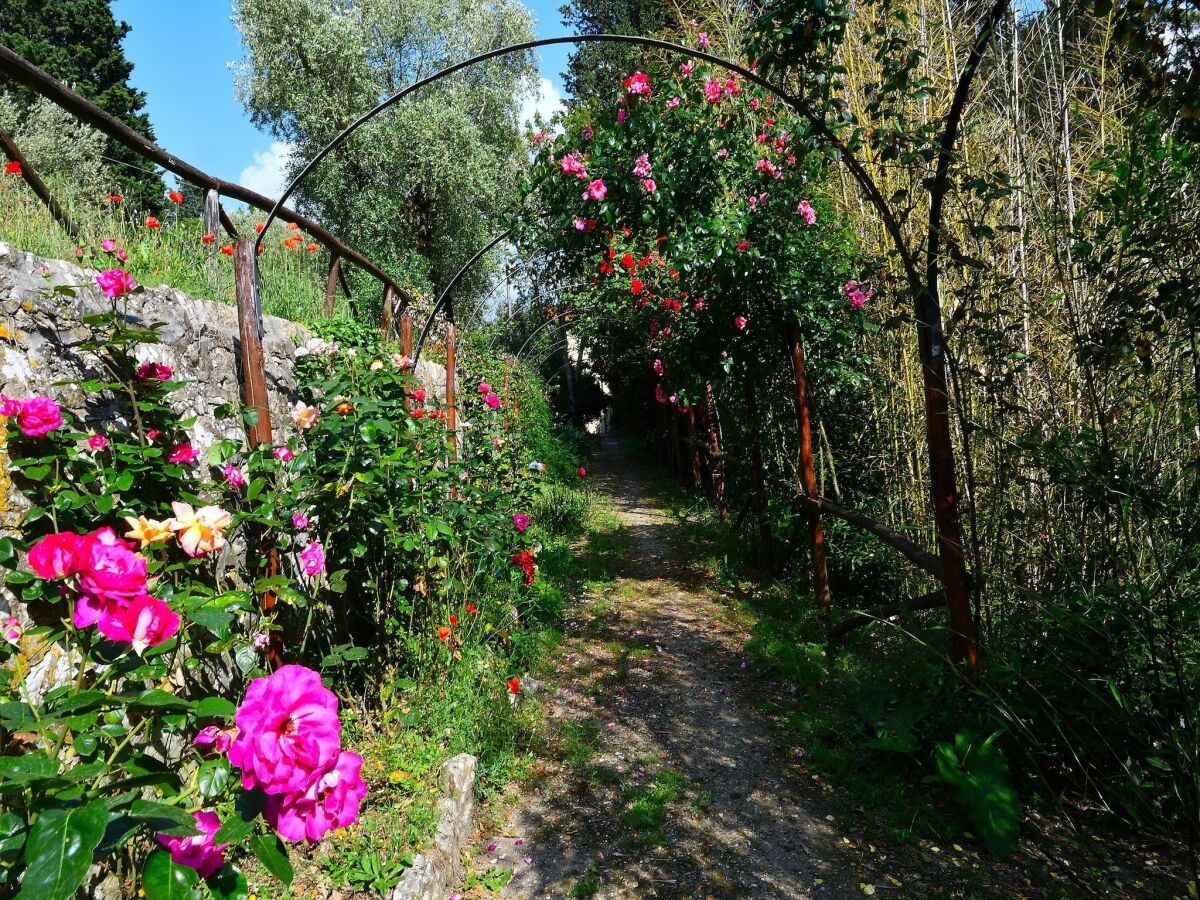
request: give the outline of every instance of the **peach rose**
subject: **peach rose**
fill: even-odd
[[[167,524],[176,534],[183,551],[193,558],[219,551],[225,544],[225,531],[232,522],[232,514],[216,506],[206,506],[195,511],[191,505],[180,502],[173,502],[172,507],[175,515]]]

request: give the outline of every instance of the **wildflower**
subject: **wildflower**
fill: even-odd
[[[96,452],[103,452],[107,447],[108,442],[106,436],[100,433],[95,433],[88,438],[87,445],[89,449]]]
[[[184,195],[178,191],[172,191],[168,193],[168,199],[175,204],[184,204]]]
[[[806,225],[811,226],[816,224],[816,212],[808,201],[801,201],[795,211],[802,217]]]
[[[201,834],[185,837],[170,836],[162,833],[156,835],[156,840],[170,851],[171,861],[178,865],[187,866],[195,870],[201,878],[208,878],[217,872],[224,864],[224,851],[229,844],[215,846],[213,838],[222,826],[216,813],[209,811],[192,812],[196,827]]]
[[[449,626],[440,626],[437,630],[438,639],[444,642],[450,638],[452,630]]]
[[[17,645],[19,642],[24,630],[23,624],[10,614],[0,627],[4,640],[11,645]]]
[[[362,801],[367,792],[367,786],[361,776],[363,760],[358,754],[343,750],[338,753],[335,763],[314,780],[303,792],[288,793],[269,797],[263,811],[264,818],[285,840],[298,841],[305,838],[312,843],[318,841],[331,830],[348,827],[356,822]]]
[[[607,192],[607,188],[602,179],[595,179],[589,183],[584,197],[597,201],[603,200]]]
[[[136,371],[137,377],[142,380],[148,380],[169,381],[173,374],[173,368],[164,364],[151,361],[140,363]]]
[[[521,513],[513,514],[512,520],[518,533],[524,533],[530,524],[530,520],[528,516]]]
[[[473,615],[477,615],[479,610],[475,607],[473,603],[469,602],[466,605],[467,612]]]
[[[314,540],[306,549],[298,555],[306,573],[312,578],[324,573],[326,564],[322,546],[320,542]]]
[[[309,518],[304,513],[294,513],[292,519],[293,526],[298,530],[303,530],[307,528],[310,522]]]
[[[190,443],[179,443],[174,446],[172,454],[168,457],[168,462],[172,463],[189,464],[193,463],[198,457],[198,453]]]
[[[297,401],[291,411],[291,417],[296,426],[303,430],[308,430],[317,424],[320,417],[320,412],[316,407],[304,404],[302,401]]]
[[[106,270],[95,276],[95,280],[105,296],[111,299],[117,299],[131,292],[137,285],[130,275],[120,268]]]
[[[227,484],[232,488],[239,489],[246,486],[248,482],[247,476],[244,470],[233,464],[227,464],[221,468]]]
[[[19,176],[23,175],[22,168],[20,162],[14,160],[9,162],[5,163],[4,170],[5,174],[15,175]]]
[[[147,216],[144,221],[145,227],[153,230],[161,227],[161,224],[155,216]]]
[[[101,240],[101,248],[103,252],[110,253],[116,249],[116,240],[109,238]]]
[[[170,526],[170,520],[164,521],[149,519],[144,516],[125,517],[125,521],[130,530],[125,533],[125,537],[139,542],[142,550],[155,544],[164,543],[171,539],[173,533]]]
[[[107,202],[115,204],[119,204],[123,202],[123,197],[120,195],[109,193],[104,198]]]
[[[507,679],[507,685],[509,693],[513,695],[519,694],[520,690],[520,678],[515,676]]]
[[[337,697],[322,684],[318,673],[303,666],[285,665],[268,676],[255,679],[250,685],[234,719],[239,731],[229,749],[229,762],[241,770],[243,788],[257,788],[268,794],[290,794],[306,792],[318,777],[337,761],[340,744],[340,727]]]
[[[197,510],[189,504],[176,501],[171,504],[174,514],[167,524],[176,535],[181,547],[187,555],[194,558],[212,553],[221,549],[226,544],[225,531],[232,523],[232,514],[215,505],[204,506]]]
[[[449,618],[450,625],[453,627],[457,627],[459,623],[458,617],[454,614],[451,614]]]
[[[220,251],[223,255],[232,256],[234,253],[234,249],[232,245],[226,244],[221,246]]]
[[[202,243],[205,245],[210,245],[214,243],[216,239],[216,235],[213,233],[205,233],[201,238]]]
[[[748,319],[744,316],[738,314],[733,320],[734,327],[738,330],[744,330],[747,324]]]
[[[177,632],[181,618],[163,600],[142,594],[127,605],[114,605],[101,612],[96,626],[103,635],[111,640],[128,643],[139,656],[147,649],[164,643]]]
[[[310,253],[317,252],[321,247],[316,243],[310,243],[305,247],[306,251]]]

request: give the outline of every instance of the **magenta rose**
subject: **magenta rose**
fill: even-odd
[[[156,840],[170,851],[171,860],[177,864],[193,868],[201,877],[206,878],[218,871],[224,864],[223,852],[229,845],[214,846],[213,838],[222,826],[216,813],[209,811],[193,812],[196,826],[202,833],[188,837],[178,837],[161,834],[156,835]]]
[[[528,516],[521,513],[513,514],[512,520],[516,529],[519,533],[524,533],[530,524],[530,520]]]
[[[121,269],[112,269],[103,271],[94,278],[106,297],[113,299],[119,298],[131,292],[137,287],[137,283],[128,273]]]
[[[116,536],[111,528],[106,527],[86,536],[79,564],[80,579],[79,584],[80,598],[73,617],[76,627],[82,628],[97,623],[102,612],[116,606],[126,606],[134,599],[146,593],[146,560],[134,552],[131,544]]]
[[[193,741],[194,745],[204,751],[212,751],[219,755],[227,753],[237,732],[237,728],[220,728],[214,725],[210,725],[199,731]]]
[[[26,437],[39,438],[62,426],[63,421],[60,409],[57,403],[46,397],[34,397],[22,402],[18,421],[22,432]]]
[[[127,604],[114,604],[101,610],[97,624],[98,630],[106,637],[112,640],[131,644],[133,650],[140,656],[148,648],[162,644],[177,632],[181,618],[164,601],[143,594]]]
[[[367,787],[361,776],[362,757],[355,753],[342,750],[333,766],[314,780],[305,792],[269,797],[264,809],[264,818],[285,840],[296,841],[306,838],[312,842],[318,841],[330,830],[346,827],[356,822],[361,803],[367,792]]]
[[[69,532],[48,534],[31,547],[28,554],[29,565],[39,577],[49,580],[77,575],[87,550],[88,536]]]
[[[259,788],[269,794],[291,794],[307,790],[316,775],[332,765],[340,749],[340,727],[337,696],[323,686],[317,672],[302,666],[287,664],[268,676],[254,679],[235,717],[239,732],[229,751],[230,763],[242,770],[242,785],[248,789]]]

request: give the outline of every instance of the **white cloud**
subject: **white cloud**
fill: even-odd
[[[554,114],[564,110],[563,98],[556,87],[549,79],[542,77],[539,81],[539,87],[537,93],[532,93],[523,98],[520,111],[520,121],[522,126],[533,123],[535,114],[540,114],[544,123],[549,121]]]
[[[238,180],[241,185],[271,198],[278,198],[286,185],[286,177],[287,168],[292,151],[291,145],[281,141],[274,141],[268,150],[254,153],[254,164],[243,169]]]

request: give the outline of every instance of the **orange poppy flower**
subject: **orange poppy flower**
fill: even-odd
[[[145,227],[152,229],[157,229],[161,227],[161,224],[157,218],[153,216],[146,216],[144,223]]]
[[[255,230],[256,234],[261,234],[265,226],[265,223],[261,222],[255,224]]]
[[[210,245],[215,242],[216,236],[212,233],[208,233],[203,235],[201,239],[203,244]]]
[[[348,402],[343,402],[336,405],[335,411],[342,416],[346,416],[353,412],[354,408],[353,405]]]
[[[172,202],[178,204],[183,204],[185,199],[183,193],[176,191],[172,191],[168,193],[168,199]]]
[[[261,244],[257,246],[257,252],[260,256],[264,251],[265,247]]]
[[[444,642],[448,640],[451,635],[451,628],[447,626],[440,626],[437,632],[439,640]]]
[[[286,226],[287,230],[294,231],[299,231],[299,225],[294,222],[288,222]]]
[[[115,204],[119,204],[123,202],[123,197],[120,195],[110,193],[106,194],[104,199],[108,202]]]
[[[307,251],[311,253],[319,250],[320,246],[315,243],[309,243],[306,248]]]
[[[232,256],[234,252],[234,249],[232,245],[226,244],[221,247],[220,250],[221,253],[228,256]]]
[[[512,677],[507,680],[507,685],[510,694],[515,695],[519,694],[520,690],[520,681],[519,677]]]

